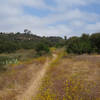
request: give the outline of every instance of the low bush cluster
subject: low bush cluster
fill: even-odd
[[[89,53],[87,54],[94,53],[100,53],[100,33],[96,33],[91,35],[84,34],[80,37],[73,37],[69,38],[66,42],[66,49],[68,53],[73,53],[78,54]]]

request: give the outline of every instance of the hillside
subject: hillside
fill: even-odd
[[[40,43],[43,43],[50,47],[54,46],[56,47],[63,46],[65,42],[65,40],[63,38],[59,37],[43,37],[35,35],[30,33],[31,34],[27,33],[2,33],[1,31],[0,36],[0,53],[5,52],[13,52],[19,49],[34,49],[36,46],[37,45]]]
[[[67,37],[64,39],[60,37],[42,37],[31,34],[21,33],[15,33],[17,34],[12,33],[6,34],[8,33],[1,33],[0,36],[0,100],[100,100],[100,46],[100,33],[95,33],[90,35],[86,34],[82,34],[80,37],[74,36],[67,39]]]

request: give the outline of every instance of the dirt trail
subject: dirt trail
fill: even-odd
[[[56,59],[57,55],[55,54],[53,54],[53,59],[50,61],[49,62],[47,58],[47,60],[43,67],[43,69],[38,72],[36,78],[31,80],[30,85],[25,92],[21,95],[17,96],[17,100],[32,100],[32,97],[36,96],[37,93],[39,88],[41,85],[42,81],[41,81],[45,75],[46,72],[48,67],[49,67],[50,63],[51,63]]]

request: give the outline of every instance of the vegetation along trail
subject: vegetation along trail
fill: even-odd
[[[53,54],[53,57],[51,61],[49,61],[48,57],[47,60],[43,67],[43,69],[38,72],[36,78],[31,80],[30,85],[22,95],[17,96],[17,100],[31,100],[32,98],[33,97],[37,94],[38,90],[41,85],[42,81],[43,76],[44,77],[47,70],[47,69],[52,62],[57,58],[57,55],[55,54]]]

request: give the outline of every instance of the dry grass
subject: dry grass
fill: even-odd
[[[100,61],[100,56],[94,55],[91,56],[87,55],[83,55],[81,56],[77,56],[69,57],[65,58],[65,57],[61,59],[61,57],[56,59],[54,63],[51,64],[51,66],[48,71],[47,74],[43,80],[43,83],[40,89],[40,92],[39,92],[34,100],[100,100]],[[61,60],[58,60],[59,59]]]
[[[41,57],[39,58],[29,59],[29,60],[22,62],[17,63],[19,64],[10,65],[8,70],[7,71],[2,73],[1,75],[0,73],[0,100],[16,100],[16,96],[19,95],[23,94],[23,93],[27,88],[30,85],[31,79],[35,79],[35,78],[37,74],[42,68],[42,67],[44,64],[46,60],[46,57]]]
[[[54,56],[58,55],[54,61],[48,65],[48,66],[46,74],[42,81],[42,86],[41,86],[37,95],[33,100],[100,100],[100,56],[98,55],[86,55],[76,56],[74,55],[66,56],[65,52],[62,51],[64,50],[56,50],[52,49],[56,55],[54,55]],[[31,80],[36,79],[36,77],[37,73],[41,71],[43,66],[47,59],[46,57],[42,57],[34,59],[29,59],[26,61],[22,61],[17,64],[16,64],[11,67],[8,68],[10,69],[0,75],[0,100],[16,100],[16,96],[19,95],[23,94],[28,88],[30,86]],[[50,61],[51,61],[52,57],[47,60]],[[26,58],[29,55],[31,54],[27,54]]]

